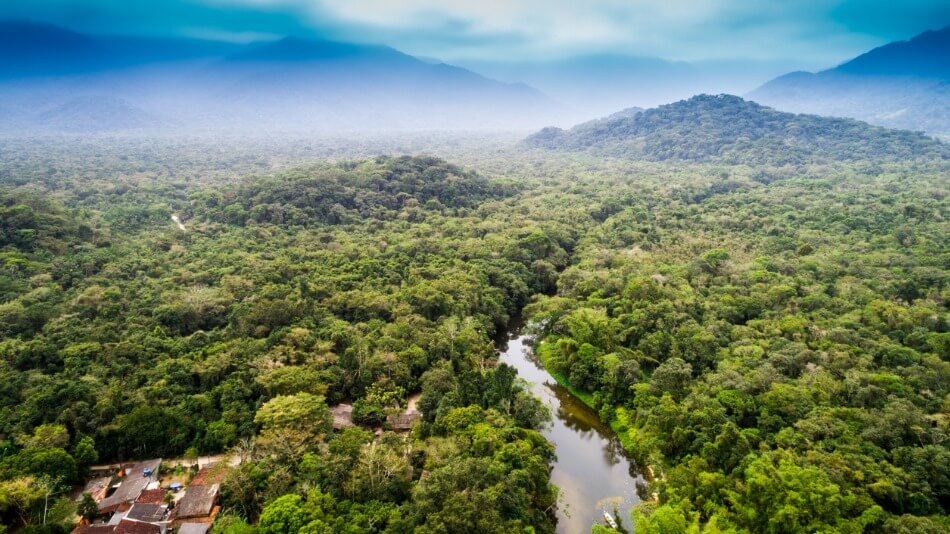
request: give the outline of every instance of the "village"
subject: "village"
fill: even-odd
[[[95,502],[97,512],[92,520],[84,519],[71,534],[204,534],[209,531],[221,508],[219,499],[222,481],[228,468],[241,464],[241,456],[219,455],[215,456],[165,461],[159,458],[130,462],[92,466],[84,487],[74,495],[77,502],[90,498]],[[387,415],[386,428],[400,432],[408,432],[421,417],[416,405],[421,395],[410,395],[405,411]],[[351,404],[342,403],[330,408],[334,430],[338,431],[354,425]],[[377,435],[382,434],[383,428],[376,428]]]
[[[86,520],[74,530],[73,534],[165,534],[172,531],[181,534],[202,534],[208,531],[220,509],[218,502],[221,480],[228,466],[239,464],[240,458],[215,457],[213,461],[196,461],[188,466],[178,461],[164,464],[161,458],[129,463],[92,466],[88,480],[77,499],[81,501],[90,497],[98,507],[97,516],[92,521]]]

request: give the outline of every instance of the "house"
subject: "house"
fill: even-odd
[[[167,507],[163,504],[141,503],[134,503],[125,516],[125,519],[151,523],[159,523],[165,520],[167,513]]]
[[[330,411],[333,418],[333,422],[332,425],[334,430],[340,430],[340,429],[353,426],[352,415],[353,408],[351,404],[342,403],[330,408]]]
[[[157,488],[159,489],[147,489],[141,492],[139,496],[135,501],[136,503],[161,504],[165,502],[164,500],[167,493],[166,489]]]
[[[220,484],[227,472],[226,465],[222,465],[217,463],[211,463],[202,468],[195,475],[190,482],[190,486],[201,485]]]
[[[393,430],[400,431],[406,431],[410,430],[415,422],[421,419],[421,414],[417,412],[415,413],[404,413],[387,416],[387,423]]]
[[[123,519],[115,528],[114,534],[165,534],[167,529],[164,526],[151,523]]]
[[[210,528],[210,524],[206,523],[184,523],[180,525],[178,530],[178,534],[206,534]]]
[[[213,509],[219,494],[219,484],[204,485],[198,485],[192,484],[187,487],[185,494],[178,503],[176,507],[176,519],[183,519],[205,517],[211,515]]]
[[[157,474],[161,463],[161,459],[153,459],[136,463],[124,470],[126,474],[115,488],[115,492],[98,502],[101,514],[112,514],[127,505],[133,503],[149,486],[158,484]],[[146,476],[144,472],[151,473]]]
[[[76,497],[76,501],[81,501],[84,493],[89,493],[97,503],[104,499],[107,495],[112,477],[110,476],[91,477],[86,483],[81,492],[78,493]]]
[[[76,527],[71,534],[114,534],[115,525],[95,524],[93,525],[85,525]]]

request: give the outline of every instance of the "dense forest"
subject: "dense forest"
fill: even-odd
[[[289,147],[220,144],[206,156],[184,143],[111,139],[28,144],[3,140],[0,198],[0,522],[38,532],[69,531],[76,509],[67,492],[97,462],[232,452],[245,460],[225,472],[216,532],[554,532],[559,491],[548,478],[555,448],[539,433],[551,416],[509,366],[497,364],[493,339],[522,313],[537,335],[536,352],[547,368],[616,428],[624,446],[652,480],[634,514],[637,532],[943,532],[950,528],[950,315],[947,310],[950,231],[946,147],[921,135],[875,129],[850,121],[798,117],[809,138],[775,133],[772,111],[756,107],[749,131],[773,132],[739,143],[716,115],[691,127],[689,117],[654,116],[656,134],[686,151],[669,157],[606,149],[562,150],[471,140],[434,145],[429,156],[371,156],[365,145]],[[386,416],[401,412],[414,392],[423,417],[408,434],[391,430]],[[329,406],[352,402],[355,426],[334,431]],[[415,140],[387,145],[386,153],[421,152]],[[727,116],[747,102],[721,98]],[[798,144],[790,157],[775,159],[782,147]],[[641,120],[651,109],[614,118]],[[705,115],[711,98],[692,102]]]
[[[947,159],[950,155],[945,145],[921,133],[872,127],[860,121],[781,112],[732,95],[699,95],[686,100],[646,110],[633,109],[579,125],[567,131],[556,128],[546,128],[526,139],[528,146],[569,151],[587,151],[597,154],[655,161],[679,160],[692,161],[713,161],[732,164],[796,165],[829,161],[904,160],[922,157]]]

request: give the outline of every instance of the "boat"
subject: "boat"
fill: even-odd
[[[618,529],[618,525],[611,513],[604,509],[603,513],[604,519],[608,526],[614,529]]]

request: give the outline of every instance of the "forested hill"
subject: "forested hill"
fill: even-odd
[[[336,224],[354,222],[386,212],[423,205],[431,209],[473,207],[484,201],[500,198],[511,191],[490,183],[483,177],[434,157],[381,157],[365,162],[344,163],[331,169],[301,168],[271,179],[248,181],[226,198],[215,197],[192,205],[186,215],[218,222],[243,224],[247,222],[311,226],[317,224]]]
[[[670,160],[786,164],[823,161],[889,160],[915,158],[949,158],[950,152],[945,145],[920,133],[885,129],[854,120],[785,113],[730,95],[699,95],[689,99],[635,113],[624,113],[579,125],[569,130],[546,128],[528,137],[525,141],[529,146],[570,151],[587,151],[600,154],[656,161]]]

